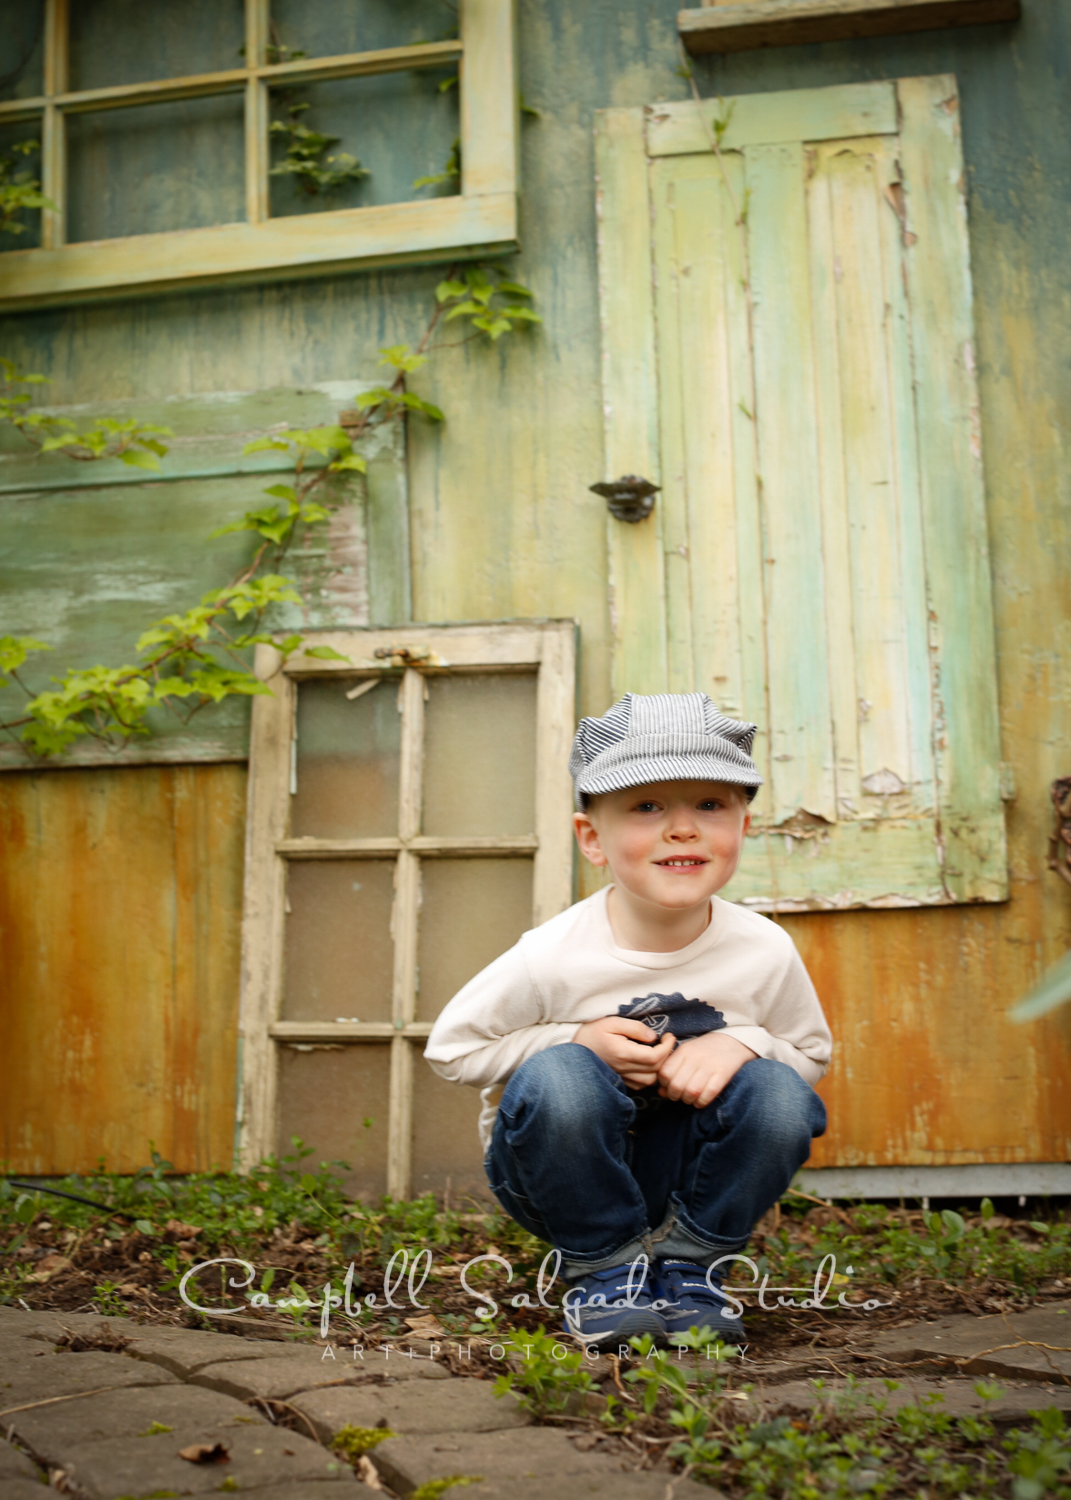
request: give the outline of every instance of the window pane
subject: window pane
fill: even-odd
[[[0,98],[6,100],[39,96],[43,91],[44,0],[20,0],[3,6],[3,19],[0,30]],[[24,133],[39,137],[40,127],[37,123],[23,127]]]
[[[290,861],[289,866],[283,1018],[295,1020],[390,1020],[393,976],[393,944],[390,933],[394,860]]]
[[[422,902],[418,950],[419,982],[417,1020],[433,1021],[448,1000],[473,976],[513,944],[532,924],[532,860],[524,858],[502,859],[426,859],[422,861]]]
[[[79,0],[70,7],[70,85],[73,91],[225,70],[243,66],[244,16],[243,0],[153,0],[150,13],[143,0]]]
[[[314,1150],[313,1161],[343,1160],[350,1168],[345,1179],[350,1192],[365,1199],[378,1199],[386,1190],[390,1044],[359,1044],[332,1050],[301,1051],[291,1045],[278,1046],[279,1135],[277,1149],[280,1156],[293,1152],[292,1137],[297,1136]]]
[[[274,31],[285,47],[302,50],[312,58],[441,40],[457,35],[457,5],[447,5],[441,0],[406,0],[403,5],[394,0],[361,0],[360,4],[309,4],[307,0],[272,0],[271,11]]]
[[[422,1058],[416,1061],[414,1084],[412,1196],[432,1191],[441,1197],[449,1185],[451,1205],[457,1207],[459,1195],[473,1195],[490,1200],[491,1196],[482,1167],[482,1155],[477,1126],[481,1105],[479,1091],[450,1084],[436,1075]]]
[[[353,701],[345,695],[355,687],[353,681],[321,679],[299,684],[297,720],[297,790],[291,801],[291,830],[294,837],[350,838],[397,835],[400,725],[395,682],[382,681]]]
[[[521,835],[534,833],[536,690],[536,674],[495,674],[454,675],[430,678],[425,718],[425,781],[423,826],[425,834],[442,836]]]
[[[41,154],[40,150],[41,124],[38,120],[0,126],[0,161],[12,162],[11,171],[15,179],[26,173],[39,184],[41,177]],[[14,213],[12,222],[21,229],[9,228],[0,235],[0,251],[32,249],[39,248],[41,241],[41,210],[24,208]],[[34,148],[26,155],[19,147],[28,142]]]
[[[457,89],[441,94],[435,81],[443,75],[411,70],[407,72],[334,80],[271,91],[272,135],[271,215],[283,216],[436,197],[460,191],[459,178],[415,188],[417,178],[443,173],[460,130]],[[307,173],[300,175],[284,171],[289,141],[285,128],[292,118],[295,125],[337,137],[320,161],[320,166],[336,172],[340,166],[328,158],[349,154],[369,175],[324,189]],[[288,110],[293,103],[310,106],[291,117]]]
[[[240,95],[227,95],[68,116],[68,239],[78,242],[236,222],[245,219],[243,103]]]

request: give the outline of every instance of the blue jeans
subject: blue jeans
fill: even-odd
[[[639,1255],[680,1257],[707,1266],[724,1255],[744,1249],[756,1221],[778,1200],[810,1153],[810,1140],[826,1130],[826,1108],[814,1090],[787,1064],[760,1058],[745,1063],[711,1104],[702,1109],[660,1098],[654,1088],[634,1092],[595,1052],[574,1042],[546,1048],[523,1063],[505,1086],[485,1164],[491,1190],[511,1218],[561,1251],[565,1276],[572,1277],[634,1260]]]

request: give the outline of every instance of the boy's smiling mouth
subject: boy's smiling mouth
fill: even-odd
[[[655,862],[661,867],[672,868],[695,868],[703,865],[709,861],[697,856],[675,856]]]

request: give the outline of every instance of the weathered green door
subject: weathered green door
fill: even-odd
[[[653,517],[634,526],[611,521],[617,689],[707,691],[725,712],[756,720],[764,786],[756,803],[755,838],[728,895],[759,907],[789,910],[1003,900],[1007,896],[993,632],[974,363],[970,276],[955,79],[936,77],[604,112],[598,124],[608,472],[642,472],[663,487]]]

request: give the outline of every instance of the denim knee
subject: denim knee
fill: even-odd
[[[735,1119],[747,1115],[754,1129],[772,1146],[783,1144],[787,1148],[802,1146],[807,1152],[811,1138],[824,1134],[827,1122],[824,1104],[812,1087],[791,1067],[773,1059],[757,1058],[744,1063],[723,1092],[724,1105]]]
[[[570,1139],[575,1132],[590,1128],[596,1115],[610,1105],[630,1112],[634,1109],[617,1074],[589,1048],[573,1043],[563,1043],[545,1049],[529,1058],[514,1072],[504,1090],[498,1109],[512,1133],[522,1131],[525,1120],[538,1116],[543,1127]]]

